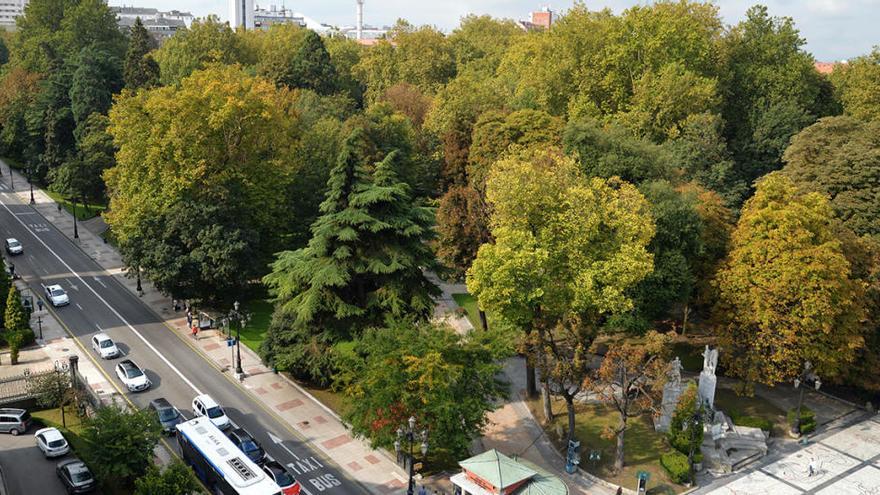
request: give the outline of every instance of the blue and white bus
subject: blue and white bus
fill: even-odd
[[[258,466],[244,454],[206,417],[199,417],[176,425],[176,434],[184,462],[191,467],[212,495],[281,495],[281,488]]]

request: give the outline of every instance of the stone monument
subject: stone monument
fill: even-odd
[[[670,429],[672,417],[682,394],[681,371],[683,368],[677,356],[669,365],[668,380],[664,386],[659,417],[655,419],[655,431],[666,432]]]
[[[714,410],[714,399],[717,380],[715,372],[717,366],[718,354],[717,349],[711,349],[706,345],[703,355],[704,358],[703,369],[699,377],[698,396],[702,405],[708,410]]]

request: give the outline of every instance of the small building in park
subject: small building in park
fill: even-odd
[[[458,462],[463,471],[451,477],[455,495],[568,495],[568,488],[562,480],[527,461],[509,457],[493,449],[465,460]]]

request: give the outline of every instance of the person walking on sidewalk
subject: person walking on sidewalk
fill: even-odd
[[[427,491],[424,485],[421,485],[421,487],[418,493],[418,495],[427,495]]]
[[[199,329],[198,321],[193,321],[191,325],[191,334],[192,338],[197,339],[197,336]]]
[[[192,312],[188,309],[186,313],[186,318],[187,324],[188,326],[192,326],[193,319]]]

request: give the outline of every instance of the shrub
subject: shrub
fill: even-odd
[[[814,412],[805,406],[801,407],[800,430],[801,434],[808,434],[812,432],[816,429],[817,424]],[[789,425],[793,427],[795,425],[796,409],[790,409],[787,415]]]
[[[745,416],[747,415],[740,416],[732,416],[733,423],[739,426],[760,428],[761,429],[768,432],[772,431],[773,422],[768,419],[754,416]]]
[[[661,455],[660,462],[669,475],[672,481],[679,484],[683,484],[690,481],[690,470],[687,456],[677,451],[673,450]]]
[[[693,449],[697,453],[703,440],[703,425],[702,416],[696,424],[692,424],[694,414],[699,406],[697,388],[692,382],[683,392],[676,407],[671,421],[669,430],[666,435],[670,446],[686,455]]]

